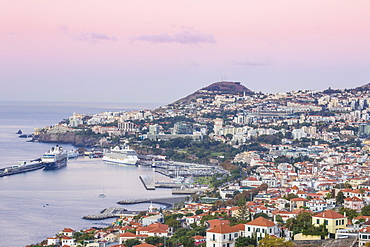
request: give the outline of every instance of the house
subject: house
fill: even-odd
[[[344,206],[345,208],[349,208],[355,210],[356,210],[357,213],[360,213],[362,208],[364,207],[364,201],[361,199],[355,196],[351,197],[349,197],[344,199]]]
[[[142,225],[143,226],[147,226],[152,224],[155,223],[159,222],[160,223],[164,223],[164,219],[162,214],[158,214],[154,215],[143,217],[141,221]]]
[[[245,237],[251,237],[255,234],[258,236],[256,236],[258,241],[265,237],[265,235],[278,235],[279,233],[278,229],[274,222],[271,221],[263,217],[259,217],[245,224]]]
[[[348,221],[347,217],[336,212],[332,210],[328,210],[323,212],[322,212],[312,216],[312,224],[315,226],[320,226],[318,225],[324,224],[326,228],[331,235],[331,237],[335,237],[336,230],[339,229],[345,229]]]
[[[60,243],[60,241],[58,237],[50,237],[52,238],[47,238],[47,245],[56,245]]]
[[[109,242],[111,243],[116,241],[117,239],[117,235],[113,233],[112,233],[108,234],[108,235],[104,237],[105,241]]]
[[[359,232],[359,245],[360,247],[365,245],[368,242],[370,242],[370,226],[368,226],[368,227],[360,229]]]
[[[205,236],[195,235],[197,236],[190,237],[194,239],[194,243],[196,247],[197,246],[205,242],[206,242],[206,238]]]
[[[220,225],[225,225],[223,224],[229,225],[230,223],[230,221],[229,220],[225,220],[213,219],[214,220],[210,220],[206,221],[206,223],[208,226],[208,228],[213,228]]]
[[[301,209],[299,208],[306,207],[306,203],[310,200],[303,198],[294,198],[292,199],[291,200],[291,211],[294,210]]]
[[[196,215],[194,216],[189,216],[185,218],[186,224],[189,225],[194,223],[200,221],[201,217]]]
[[[76,243],[75,239],[72,238],[68,236],[65,235],[61,237],[62,246],[66,245],[70,246],[74,246]]]
[[[153,236],[164,237],[168,237],[170,233],[170,229],[169,229],[168,225],[167,225],[160,223],[155,223],[148,226],[136,228],[136,235],[144,235]]]
[[[306,202],[306,207],[310,208],[308,209],[315,212],[320,212],[326,210],[327,206],[328,206],[326,202],[327,201],[317,199],[313,199],[311,200]]]
[[[123,244],[125,240],[136,238],[136,234],[130,232],[127,232],[120,234],[118,240],[119,240],[119,244]]]
[[[239,230],[226,224],[221,224],[212,228],[206,232],[206,239],[207,239],[206,243],[206,247],[234,247],[235,245],[235,239],[239,237]]]
[[[70,228],[65,228],[59,232],[60,235],[69,236],[69,237],[73,237],[73,235],[75,232],[76,231]]]

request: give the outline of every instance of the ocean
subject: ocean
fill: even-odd
[[[113,222],[114,219],[95,221],[81,219],[86,215],[98,213],[107,207],[123,207],[129,210],[146,210],[150,204],[146,203],[126,206],[116,204],[119,200],[142,198],[150,198],[171,196],[171,189],[146,190],[139,179],[139,175],[150,175],[157,181],[170,181],[170,179],[160,174],[154,172],[151,168],[136,166],[122,166],[106,163],[99,159],[91,159],[87,157],[81,157],[77,159],[69,160],[67,166],[58,170],[39,170],[0,178],[0,247],[20,247],[41,242],[47,238],[55,236],[60,230],[66,227],[78,230],[95,226],[100,227]],[[47,102],[0,102],[0,167],[5,167],[17,164],[20,161],[28,161],[39,157],[56,144],[46,143],[28,142],[29,138],[19,138],[16,133],[19,129],[25,134],[33,134],[33,129],[53,125],[70,116],[75,112],[92,114],[107,111],[124,111],[156,108],[160,104],[151,104],[109,103],[69,103]],[[61,144],[65,150],[69,150],[75,147],[65,144]],[[105,191],[106,198],[100,198],[99,194]]]

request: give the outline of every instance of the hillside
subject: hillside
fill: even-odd
[[[352,90],[356,91],[370,91],[370,83],[367,83],[367,84],[357,87]]]
[[[239,82],[229,82],[223,81],[221,82],[216,82],[206,87],[202,88],[191,94],[181,99],[177,100],[174,104],[191,102],[190,101],[204,95],[221,94],[228,94],[241,95],[245,93],[245,94],[250,95],[255,93],[243,85]]]

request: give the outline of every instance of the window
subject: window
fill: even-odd
[[[265,229],[262,229],[262,233],[265,233]]]
[[[213,236],[212,240],[215,241],[215,234],[213,234]]]
[[[236,239],[238,237],[238,233],[235,233],[234,236]]]
[[[260,232],[260,228],[258,228],[257,227],[256,232]]]
[[[326,225],[328,225],[328,220],[325,220],[324,223]]]
[[[338,225],[339,224],[339,220],[336,220],[336,225]]]
[[[316,222],[316,224],[320,224],[320,219],[317,219]]]
[[[270,235],[272,232],[272,228],[270,228]]]
[[[342,221],[342,225],[344,225],[344,218]]]
[[[250,228],[249,226],[247,231],[250,232]]]
[[[223,235],[223,239],[226,239],[226,235]]]

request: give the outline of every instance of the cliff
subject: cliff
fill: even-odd
[[[48,142],[69,143],[75,146],[84,146],[89,147],[97,145],[99,142],[99,137],[90,135],[82,135],[77,133],[71,132],[67,132],[65,133],[60,133],[42,134],[38,136],[34,137],[32,141],[47,142]]]

